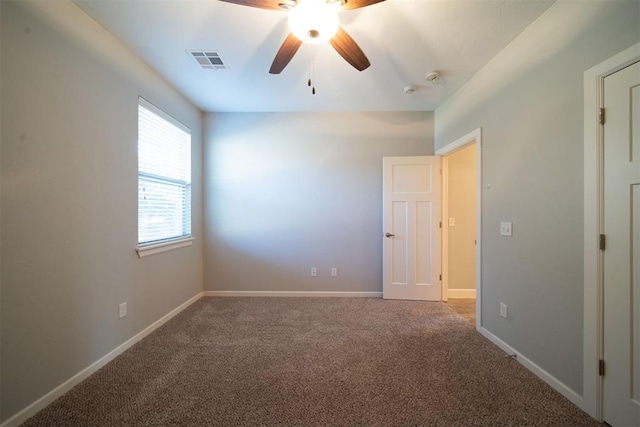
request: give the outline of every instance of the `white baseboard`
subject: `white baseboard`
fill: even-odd
[[[202,297],[204,293],[199,293],[164,316],[128,340],[58,386],[54,389],[23,409],[1,424],[0,427],[11,427],[18,426],[28,419],[36,414],[58,398],[67,392],[128,349],[174,317],[179,313]]]
[[[450,288],[447,290],[448,298],[453,299],[475,299],[476,297],[476,289],[452,289]]]
[[[353,297],[376,298],[382,298],[382,292],[338,292],[316,291],[204,291],[204,296],[211,297]]]
[[[569,400],[581,409],[586,411],[583,397],[574,391],[552,375],[530,360],[518,352],[505,342],[483,327],[480,327],[476,329],[484,336],[508,354],[511,355],[515,354],[517,361]]]

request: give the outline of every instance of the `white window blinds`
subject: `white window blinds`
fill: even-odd
[[[190,237],[191,233],[191,133],[189,129],[142,98],[139,97],[138,120],[138,245],[156,244],[163,241]]]

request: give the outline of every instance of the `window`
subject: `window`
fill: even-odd
[[[149,247],[165,246],[191,239],[191,132],[187,127],[143,99],[139,97],[138,119],[138,253]]]

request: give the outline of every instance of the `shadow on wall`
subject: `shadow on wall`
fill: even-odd
[[[382,157],[394,155],[422,155],[432,149],[430,113],[409,113],[405,119],[399,119],[397,113],[343,114],[284,114],[216,114],[206,150],[207,249],[204,262],[212,267],[205,274],[208,289],[235,290],[299,290],[366,291],[379,292],[381,288]],[[319,276],[307,287],[306,283],[311,266],[319,268]],[[331,267],[339,267],[340,275],[336,278],[328,278]],[[400,122],[389,126],[390,121]]]

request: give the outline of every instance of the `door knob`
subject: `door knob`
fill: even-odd
[[[387,232],[385,235],[387,238],[394,237],[395,235],[391,233]]]

